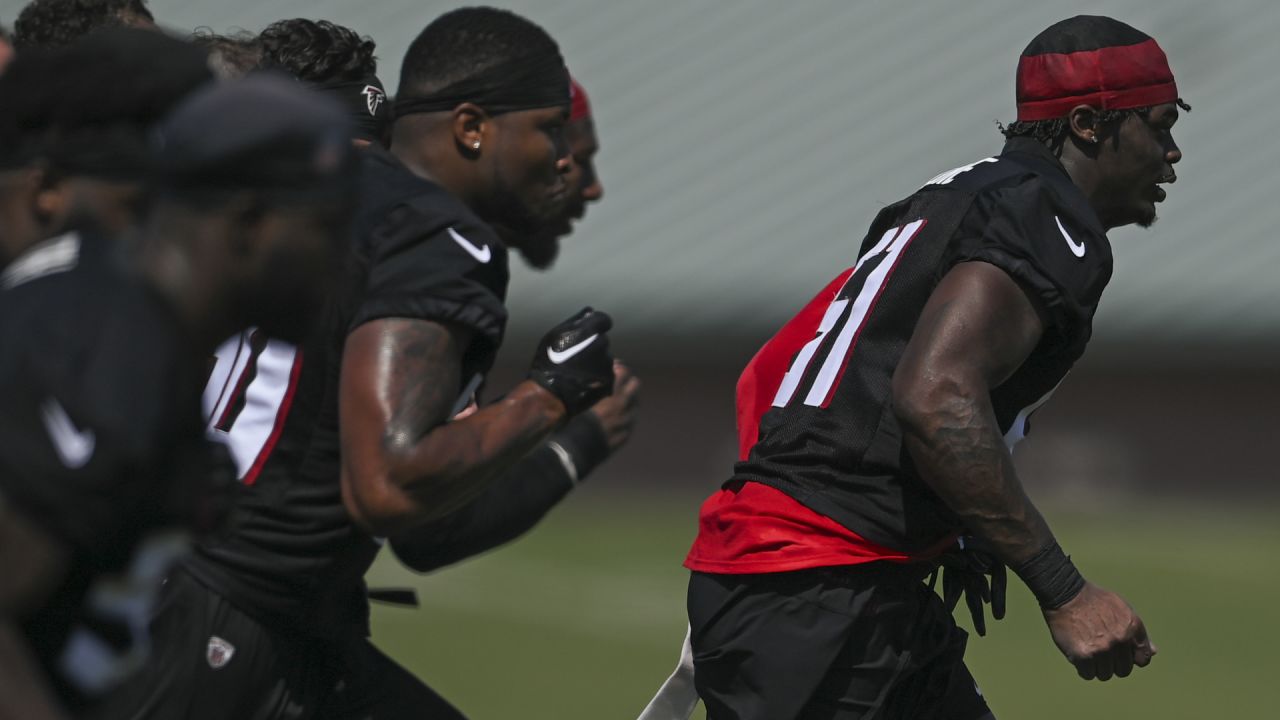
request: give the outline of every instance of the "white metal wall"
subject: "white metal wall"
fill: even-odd
[[[686,0],[509,0],[503,3],[545,25],[559,40],[572,69],[592,94],[604,146],[599,164],[608,194],[572,239],[554,276],[518,272],[511,294],[519,323],[545,324],[586,302],[612,310],[630,330],[658,330],[681,336],[763,333],[788,316],[854,256],[858,241],[878,207],[902,197],[937,172],[997,152],[1001,141],[993,121],[1013,116],[1013,72],[1019,52],[1040,28],[1077,11],[1111,14],[1154,35],[1167,51],[1184,96],[1196,108],[1175,131],[1186,156],[1155,229],[1115,231],[1117,270],[1098,319],[1103,343],[1133,338],[1179,342],[1280,340],[1280,243],[1273,229],[1277,218],[1276,131],[1280,93],[1280,4],[1270,0],[1126,0],[1086,3],[1030,3],[1019,0],[858,2]],[[150,0],[157,19],[175,28],[258,29],[274,19],[296,16],[334,19],[379,41],[385,80],[395,85],[400,54],[420,28],[451,4],[418,0]],[[0,0],[0,18],[10,24],[21,2]]]

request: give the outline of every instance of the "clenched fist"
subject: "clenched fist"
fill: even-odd
[[[609,315],[587,307],[546,334],[540,343],[530,367],[529,378],[548,390],[563,402],[569,415],[575,415],[612,393],[614,379],[613,358],[610,352],[607,332],[613,327]]]
[[[1131,606],[1119,595],[1087,582],[1080,593],[1060,608],[1042,611],[1055,643],[1084,679],[1109,680],[1112,676],[1127,677],[1135,666],[1144,667],[1149,664],[1156,651],[1140,618]]]

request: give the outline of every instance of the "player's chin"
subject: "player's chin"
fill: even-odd
[[[1121,220],[1113,226],[1136,225],[1143,228],[1147,228],[1154,224],[1157,219],[1155,201],[1144,198],[1136,198],[1124,207]]]
[[[1148,228],[1155,224],[1158,218],[1156,206],[1156,201],[1147,201],[1140,204],[1135,213],[1135,224],[1143,228]]]
[[[519,254],[531,268],[542,271],[550,269],[554,265],[559,253],[559,240],[557,236],[552,235],[530,239],[516,247]]]

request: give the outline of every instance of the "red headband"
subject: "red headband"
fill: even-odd
[[[573,122],[589,118],[591,117],[591,109],[589,99],[585,90],[576,80],[571,77],[570,95],[571,103],[569,122]]]
[[[1021,57],[1016,75],[1017,121],[1037,121],[1063,117],[1076,105],[1090,105],[1102,110],[1116,110],[1156,105],[1175,101],[1179,96],[1166,56],[1153,38],[1137,44],[1064,54],[1048,53]]]

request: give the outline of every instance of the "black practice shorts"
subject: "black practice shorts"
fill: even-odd
[[[255,620],[180,569],[167,582],[152,628],[153,649],[146,666],[106,701],[94,720],[340,720],[378,720],[406,718],[465,720],[463,715],[435,692],[374,647],[362,633],[354,630],[327,639],[284,632]]]
[[[692,574],[687,598],[697,688],[710,719],[759,720],[976,720],[990,712],[963,660],[968,633],[958,627],[938,596],[923,581],[926,570],[916,566],[877,562],[858,566],[751,575]]]

